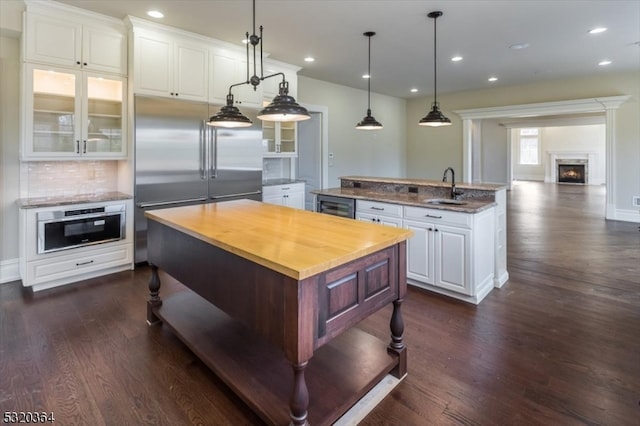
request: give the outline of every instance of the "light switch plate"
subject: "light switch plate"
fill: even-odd
[[[638,207],[640,207],[640,196],[633,196],[633,206]]]

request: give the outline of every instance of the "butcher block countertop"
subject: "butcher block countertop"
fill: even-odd
[[[301,280],[370,254],[410,238],[413,231],[384,226],[249,200],[231,201],[148,211],[144,213],[147,217],[206,242],[297,280]]]

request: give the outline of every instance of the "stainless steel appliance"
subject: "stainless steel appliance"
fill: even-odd
[[[355,219],[355,199],[323,195],[316,195],[316,212],[338,216]]]
[[[49,211],[37,213],[37,253],[40,254],[114,241],[125,238],[125,205],[109,205],[101,207],[91,207],[79,209]]]
[[[218,111],[219,107],[201,103],[159,98],[136,96],[135,103],[135,255],[135,263],[146,261],[146,234],[147,226],[144,210],[245,198],[261,200],[262,178],[262,154],[266,151],[259,120],[245,108],[244,112],[255,124],[250,127],[238,129],[214,128],[206,125],[206,120]]]

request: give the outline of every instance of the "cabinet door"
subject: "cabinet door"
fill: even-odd
[[[267,195],[263,194],[262,201],[262,202],[271,204],[280,205],[284,205],[284,200],[283,196],[279,194],[277,195]]]
[[[435,267],[434,238],[434,229],[433,225],[425,222],[410,221],[404,220],[404,228],[411,230],[415,233],[407,242],[407,277],[428,284],[434,284],[435,280],[434,265]]]
[[[229,87],[233,84],[238,83],[236,80],[237,76],[235,59],[228,55],[212,52],[211,55],[211,73],[209,95],[209,102],[220,104],[226,104],[226,97],[229,91]],[[237,89],[232,92],[234,95],[234,101],[237,94]]]
[[[181,42],[176,42],[175,47],[175,79],[173,91],[176,96],[182,99],[202,101],[207,101],[208,97],[208,71],[209,67],[208,48],[193,45]]]
[[[27,13],[25,32],[26,42],[25,61],[42,62],[72,67],[77,67],[81,58],[81,49],[82,25],[75,22],[33,13]]]
[[[77,71],[38,66],[33,64],[26,64],[24,71],[24,100],[22,150],[23,157],[53,157],[74,156],[80,153],[80,147],[82,135],[81,99],[82,85],[81,71]]]
[[[434,285],[468,295],[472,294],[470,271],[470,239],[471,231],[469,230],[445,226],[437,226],[434,241],[435,244],[436,278]]]
[[[356,212],[355,219],[358,220],[366,222],[377,223],[377,216],[372,214],[366,213]]]
[[[305,208],[305,193],[298,191],[293,191],[287,194],[286,204],[287,206],[304,210]]]
[[[117,158],[126,156],[126,147],[125,140],[126,130],[125,126],[126,120],[126,82],[123,78],[115,77],[109,77],[97,74],[88,74],[84,76],[83,117],[83,137],[81,154],[87,156]]]
[[[395,227],[399,228],[402,227],[402,219],[390,217],[382,216],[378,216],[378,223],[383,225]]]
[[[173,42],[167,37],[151,35],[144,33],[135,36],[134,57],[134,89],[135,93],[159,96],[172,96],[173,86]]]
[[[262,106],[263,92],[264,82],[263,82],[255,88],[250,84],[241,85],[236,88],[237,92],[235,92],[235,99],[238,107],[243,107],[261,108]],[[235,83],[247,81],[247,64],[246,60],[238,60],[236,63],[236,78]],[[249,63],[249,78],[254,75],[253,63]],[[256,70],[256,76],[260,74],[259,64]]]
[[[82,65],[83,69],[94,71],[120,74],[127,75],[127,48],[126,37],[124,33],[116,29],[105,26],[88,26],[83,26],[82,49]]]

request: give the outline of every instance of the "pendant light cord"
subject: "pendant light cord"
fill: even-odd
[[[370,111],[370,92],[371,72],[370,73],[371,66],[371,40],[372,34],[368,36],[368,88],[368,111]]]
[[[437,16],[435,16],[434,21],[434,104],[437,105],[437,51],[437,28],[436,30],[437,22]]]

